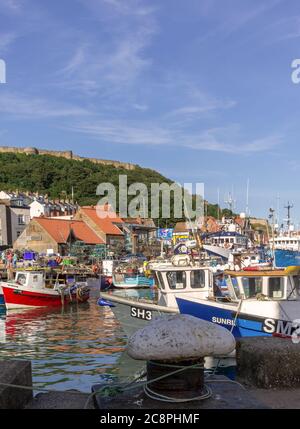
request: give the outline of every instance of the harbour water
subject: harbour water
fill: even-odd
[[[144,368],[144,362],[133,361],[124,353],[127,339],[120,325],[108,307],[98,307],[97,302],[99,295],[99,290],[93,289],[88,303],[71,305],[63,309],[33,309],[19,310],[6,312],[4,307],[0,307],[0,359],[21,359],[32,360],[33,383],[35,387],[61,390],[76,389],[83,392],[90,392],[93,384],[117,380],[131,379]],[[231,360],[229,364],[222,360],[218,373],[225,373],[232,378],[234,367]],[[208,365],[212,370],[217,361],[210,360]],[[138,292],[145,295],[145,290],[129,292],[138,296]]]

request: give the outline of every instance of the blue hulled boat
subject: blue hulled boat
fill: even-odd
[[[119,288],[143,288],[150,287],[154,285],[154,279],[141,274],[129,274],[117,273],[119,274],[114,274],[112,277],[112,283],[114,287]]]
[[[224,272],[224,280],[227,286],[227,291],[222,293],[220,288],[215,284],[213,289],[207,298],[195,297],[177,297],[176,300],[180,313],[187,314],[218,324],[230,330],[235,337],[254,336],[277,336],[288,337],[293,336],[300,323],[300,277],[300,266],[280,269],[231,271]]]

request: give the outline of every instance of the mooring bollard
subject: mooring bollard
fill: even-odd
[[[145,327],[134,333],[129,340],[127,350],[128,355],[134,359],[147,361],[147,384],[144,391],[150,398],[166,401],[188,401],[210,397],[209,392],[204,385],[204,358],[210,356],[227,355],[235,349],[235,340],[232,334],[226,329],[217,325],[189,315],[171,315],[155,319]]]

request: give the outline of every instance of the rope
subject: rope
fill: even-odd
[[[146,380],[139,383],[137,382],[145,377],[147,373],[145,371],[129,383],[108,383],[89,395],[84,405],[83,410],[87,408],[92,398],[99,393],[103,396],[115,396],[120,393],[136,389],[139,387],[143,387],[145,394],[150,398],[162,402],[181,403],[207,399],[212,396],[212,389],[204,383],[204,391],[201,395],[191,398],[175,398],[160,394],[149,388],[149,385],[153,383],[192,368],[197,369],[203,369],[203,365],[196,364],[188,366],[184,366],[172,364],[160,364],[155,362],[156,365],[165,366],[172,368],[177,368],[177,369],[166,374],[160,376],[151,380]],[[67,391],[28,386],[22,386],[17,384],[5,383],[0,382],[0,386],[12,387],[14,388],[35,391],[49,393],[71,393],[75,395],[83,395],[85,392],[71,391]],[[215,373],[207,375],[205,372],[204,379],[208,384],[219,383],[232,383],[240,386],[245,390],[246,390],[244,386],[236,381],[232,380],[215,380],[210,378],[215,376]]]
[[[237,318],[240,313],[241,307],[243,300],[244,299],[240,299],[239,302],[235,316],[232,326],[230,330],[231,334],[233,330],[234,329]],[[216,368],[215,366],[212,376],[213,375],[215,375],[221,361],[221,358],[219,358],[217,362]]]
[[[64,393],[68,392],[74,394],[78,394],[83,395],[84,393],[85,392],[73,391],[66,391],[51,389],[42,388],[30,386],[14,385],[16,384],[6,383],[0,382],[0,385],[4,386],[9,387],[17,388],[26,390],[39,391],[47,393]]]
[[[152,399],[159,401],[166,402],[177,403],[192,402],[190,401],[202,400],[210,398],[212,396],[212,392],[211,388],[206,385],[204,385],[205,392],[201,395],[195,397],[189,398],[181,398],[183,399],[171,397],[157,393],[152,390],[146,385],[145,387],[144,385],[144,391],[146,395]]]
[[[166,366],[179,368],[174,371],[151,380],[138,383],[138,381],[146,376],[146,372],[144,372],[129,383],[110,383],[103,386],[100,389],[93,392],[89,395],[83,409],[87,409],[91,399],[98,393],[104,393],[104,396],[115,396],[116,394],[136,389],[137,388],[143,386],[145,394],[152,399],[164,402],[170,402],[179,403],[191,401],[209,399],[212,395],[212,389],[204,383],[205,392],[201,395],[191,398],[173,398],[153,392],[148,385],[161,380],[188,369],[194,368],[203,369],[198,363],[187,367],[183,367],[179,365],[172,365],[170,364]],[[26,390],[28,390],[49,393],[64,393],[68,392],[73,394],[82,396],[85,392],[73,391],[67,391],[29,386],[25,386],[0,382],[0,386],[11,387]],[[231,383],[239,385],[246,391],[245,387],[241,384],[232,380],[212,380],[209,378],[215,375],[210,373],[207,377],[205,373],[205,379],[209,384],[218,383]]]
[[[86,403],[85,406],[86,407],[90,399],[98,393],[100,393],[104,390],[111,386],[113,388],[112,392],[116,392],[119,393],[129,391],[138,387],[143,387],[145,392],[148,396],[147,389],[148,389],[151,396],[151,389],[149,389],[148,385],[166,378],[176,374],[192,368],[199,369],[203,369],[203,366],[198,364],[187,366],[174,365],[170,364],[166,364],[166,366],[178,368],[176,370],[166,374],[160,376],[154,379],[140,383],[134,383],[141,378],[141,376],[122,389],[122,385],[113,383],[107,386],[105,386],[91,394]],[[189,399],[175,400],[177,398],[171,398],[166,397],[161,399],[155,398],[157,400],[161,400],[166,401],[166,398],[168,398],[167,402],[171,402],[174,399],[174,402],[185,402],[191,400],[196,400],[194,399]],[[211,396],[212,392],[211,393],[209,386],[204,386],[207,390],[206,394],[196,397],[200,399],[205,399]],[[157,365],[162,365],[161,363]]]

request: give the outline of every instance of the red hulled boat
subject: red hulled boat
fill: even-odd
[[[75,275],[54,274],[37,271],[21,271],[16,272],[15,281],[0,282],[1,288],[2,286],[6,309],[10,309],[40,307],[58,307],[73,303],[79,303],[86,302],[89,298],[89,290],[86,279],[82,278],[77,279]]]

